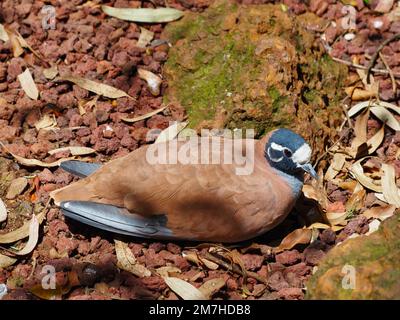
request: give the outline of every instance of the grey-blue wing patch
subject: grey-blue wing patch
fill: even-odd
[[[167,217],[164,215],[160,215],[149,217],[145,217],[135,214],[130,213],[125,209],[110,205],[84,201],[69,201],[60,203],[64,215],[70,218],[92,226],[98,228],[120,234],[138,237],[158,239],[178,239],[169,228],[166,227],[167,221]]]
[[[88,176],[97,170],[101,167],[101,164],[94,163],[90,163],[74,160],[71,160],[67,161],[61,162],[60,167],[64,170],[79,177],[84,178]]]

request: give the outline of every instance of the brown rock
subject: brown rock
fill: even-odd
[[[260,255],[252,254],[245,254],[241,256],[241,258],[244,264],[245,269],[248,270],[252,271],[260,269],[263,263],[264,259],[264,257]]]
[[[301,254],[296,250],[292,250],[288,251],[285,251],[276,255],[275,259],[277,260],[275,261],[284,265],[292,265],[301,260]]]

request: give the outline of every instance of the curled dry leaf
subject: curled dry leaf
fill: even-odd
[[[44,130],[49,130],[57,127],[57,122],[54,115],[45,114],[39,121],[35,123],[35,127],[38,131],[43,129]]]
[[[370,112],[368,108],[367,110],[363,112],[360,116],[358,116],[355,122],[354,128],[355,138],[352,142],[352,148],[356,149],[359,146],[367,141],[367,130],[368,120]]]
[[[182,130],[187,126],[187,122],[175,122],[167,128],[162,131],[157,138],[155,142],[156,143],[164,142],[169,141],[175,139]]]
[[[359,211],[365,204],[366,191],[361,186],[361,189],[354,192],[351,196],[346,203],[346,211],[349,212],[353,210]]]
[[[82,88],[95,93],[99,95],[114,99],[124,97],[133,98],[123,91],[108,85],[104,84],[77,76],[71,75],[65,75],[58,78],[56,80],[67,81],[71,82]]]
[[[362,213],[365,217],[370,218],[375,218],[380,220],[383,221],[393,215],[396,209],[396,206],[392,205],[387,205],[385,206],[376,206],[368,209]]]
[[[297,229],[288,234],[281,242],[279,246],[274,249],[275,252],[279,252],[292,249],[295,245],[300,244],[306,244],[310,243],[312,235],[312,230],[303,228],[304,229]]]
[[[13,55],[14,57],[18,57],[22,55],[24,53],[24,49],[22,47],[17,35],[12,32],[9,32],[8,34],[9,36],[13,51]]]
[[[137,70],[140,78],[146,81],[152,95],[157,96],[160,94],[160,88],[162,81],[160,77],[153,73],[147,70],[138,68],[140,69]]]
[[[354,101],[362,101],[368,99],[373,98],[378,96],[378,87],[379,86],[375,85],[368,90],[366,89],[362,89],[355,86],[346,87],[345,90],[346,94]]]
[[[137,46],[140,48],[144,48],[150,43],[154,36],[154,32],[153,32],[142,27],[141,28],[140,27],[141,31],[137,44]]]
[[[29,231],[31,223],[30,221],[27,221],[19,228],[15,230],[5,234],[0,234],[0,243],[6,244],[15,242],[19,240],[23,239],[29,236]],[[37,220],[40,225],[44,219],[45,215],[45,211],[44,209],[41,213],[36,216]]]
[[[182,17],[184,13],[176,9],[170,8],[158,8],[154,9],[148,8],[116,8],[103,5],[101,7],[104,13],[110,16],[120,19],[128,21],[148,23],[161,23],[173,21],[178,19]]]
[[[28,180],[24,177],[20,177],[18,178],[13,180],[10,185],[7,192],[6,197],[8,199],[14,199],[24,191],[28,184]]]
[[[316,222],[306,228],[311,229],[320,229],[324,230],[327,229],[331,229],[335,232],[340,230],[344,228],[343,226],[339,226],[333,225],[333,226],[322,223]]]
[[[29,229],[28,234],[29,236],[28,241],[23,249],[13,252],[14,254],[19,255],[25,255],[30,253],[35,248],[38,241],[39,235],[39,227],[40,223],[36,215],[33,215],[31,220],[29,224]]]
[[[346,160],[345,155],[341,153],[335,153],[334,155],[331,163],[327,170],[326,175],[325,173],[324,179],[328,181],[333,180],[339,172],[340,172],[344,165]]]
[[[43,70],[43,75],[47,78],[45,79],[53,80],[58,74],[58,70],[57,65],[53,65],[49,68],[47,68]]]
[[[78,106],[79,112],[81,116],[85,114],[86,114],[86,108],[96,108],[97,104],[97,103],[99,96],[95,96],[93,99],[87,100],[82,100],[78,101]]]
[[[7,42],[9,39],[8,33],[7,32],[2,24],[0,24],[0,40],[5,41],[3,42]]]
[[[207,297],[198,289],[189,283],[181,279],[174,277],[164,277],[163,279],[170,289],[183,299],[186,300],[207,300]]]
[[[29,69],[27,67],[24,72],[17,76],[22,88],[29,98],[34,99],[32,100],[37,100],[39,96],[39,92],[31,74]]]
[[[389,110],[384,107],[378,106],[372,106],[374,107],[370,107],[371,112],[385,124],[391,128],[396,131],[400,131],[400,124],[399,122]]]
[[[151,276],[151,272],[144,266],[137,262],[135,257],[130,249],[127,244],[123,242],[118,240],[114,240],[115,244],[115,248],[117,257],[117,266],[121,269],[130,272],[135,275],[141,278],[143,277],[147,277]]]
[[[212,270],[216,270],[220,267],[219,266],[218,264],[207,259],[202,257],[199,257],[200,260],[202,264],[208,268],[208,269]]]
[[[1,198],[0,200],[0,223],[6,221],[7,219],[7,209],[3,201],[2,200]]]
[[[15,34],[18,41],[22,47],[28,49],[37,57],[42,60],[43,60],[43,57],[28,44],[28,43],[21,35],[18,31],[14,31]]]
[[[4,255],[0,254],[0,269],[8,267],[14,264],[17,260],[17,259]],[[0,299],[1,301],[1,296]]]
[[[365,175],[361,163],[364,159],[360,159],[351,166],[350,171],[359,183],[360,183],[365,187],[376,192],[382,193],[382,186],[377,184],[374,180]]]
[[[175,274],[181,273],[181,271],[179,268],[172,266],[164,266],[156,269],[156,272],[162,277],[168,277]]]
[[[392,205],[396,206],[396,208],[400,208],[400,198],[399,191],[396,185],[395,176],[396,178],[395,171],[395,170],[393,166],[383,163],[382,167],[384,174],[382,178],[382,182],[383,194],[388,203]]]
[[[74,146],[68,146],[70,147],[65,147],[54,149],[47,152],[51,155],[55,154],[59,152],[68,151],[74,156],[78,156],[91,154],[96,152],[97,151],[93,149],[88,147]]]
[[[384,140],[385,126],[386,125],[383,125],[374,136],[370,138],[367,142],[368,148],[368,153],[371,154],[375,152],[379,147],[383,141]]]
[[[345,224],[345,220],[348,215],[348,213],[346,212],[327,212],[325,215],[330,224],[333,226],[344,224]]]
[[[200,260],[197,253],[192,251],[185,251],[181,253],[183,254],[182,255],[186,260],[195,264],[198,266],[200,265]]]
[[[210,280],[209,280],[204,283],[199,287],[199,291],[208,299],[212,299],[210,298],[223,287],[225,286],[226,282],[223,278],[214,278]]]
[[[165,109],[166,109],[166,106],[164,106],[151,112],[137,117],[131,118],[122,118],[120,119],[126,122],[132,123],[146,119],[151,117],[161,112]]]

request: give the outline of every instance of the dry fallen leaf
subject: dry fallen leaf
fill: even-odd
[[[218,264],[211,261],[205,258],[201,257],[199,257],[199,259],[203,265],[207,267],[208,269],[212,270],[216,270],[220,267],[219,266]]]
[[[137,262],[135,257],[130,249],[127,244],[123,242],[118,240],[114,240],[115,244],[115,248],[117,257],[117,266],[121,269],[130,272],[135,275],[141,278],[143,277],[147,277],[151,276],[151,272],[144,266]]]
[[[382,180],[383,195],[389,204],[396,206],[396,208],[400,208],[400,198],[399,191],[396,185],[395,176],[396,178],[395,170],[393,166],[388,164],[383,163],[382,165],[382,169],[384,173]]]
[[[153,73],[147,70],[139,68],[137,71],[140,78],[146,81],[151,93],[155,96],[158,96],[160,93],[160,88],[162,81],[160,77]]]
[[[3,42],[7,42],[9,39],[8,33],[7,32],[2,24],[0,24],[0,40],[5,41]]]
[[[365,112],[364,112],[359,116],[357,118],[354,125],[354,133],[356,137],[353,139],[351,148],[356,149],[361,145],[367,141],[367,128],[369,116],[370,113],[368,108]]]
[[[158,113],[162,112],[166,107],[167,106],[164,106],[151,112],[137,117],[131,118],[121,118],[123,121],[131,123],[143,120],[151,117]]]
[[[78,101],[78,106],[79,112],[81,116],[85,114],[86,114],[86,109],[89,108],[89,109],[96,108],[97,104],[97,103],[99,96],[95,96],[93,99],[87,100],[82,100]]]
[[[353,210],[359,211],[365,204],[366,191],[361,186],[361,190],[355,191],[351,196],[346,203],[346,211],[349,212]]]
[[[175,139],[182,130],[187,126],[187,122],[175,122],[167,128],[162,131],[157,138],[155,142],[156,143],[164,142],[169,141]]]
[[[22,88],[29,98],[34,99],[32,100],[37,100],[39,96],[39,92],[31,74],[29,69],[27,68],[26,67],[25,71],[17,76]]]
[[[52,65],[51,67],[43,70],[43,75],[47,78],[45,79],[53,80],[58,74],[58,70],[57,65]]]
[[[5,145],[0,141],[0,145],[9,153],[13,156],[16,161],[25,166],[29,167],[33,167],[37,166],[42,167],[57,167],[59,166],[61,162],[74,159],[74,157],[64,158],[66,159],[60,159],[54,162],[48,163],[46,163],[36,159],[27,159],[17,155],[9,151]]]
[[[198,266],[200,266],[200,261],[199,257],[197,253],[192,251],[185,251],[181,253],[183,254],[182,255],[186,260],[195,264]]]
[[[212,279],[207,281],[200,286],[198,290],[208,299],[211,299],[212,295],[219,291],[221,288],[225,286],[226,282],[223,278],[214,278]]]
[[[360,159],[351,166],[350,171],[356,179],[359,182],[365,187],[376,192],[382,193],[382,186],[375,183],[375,181],[364,174],[364,171],[362,167],[361,162],[365,159]]]
[[[114,99],[124,97],[133,98],[123,91],[108,85],[104,84],[77,76],[71,75],[66,75],[56,78],[59,80],[72,82],[82,88],[95,93],[99,95]]]
[[[68,151],[74,156],[78,156],[91,154],[96,152],[97,151],[93,149],[88,147],[74,146],[68,146],[70,147],[65,147],[54,149],[47,152],[51,155],[55,154],[59,152]]]
[[[376,218],[382,221],[393,215],[396,209],[396,206],[392,205],[387,205],[385,206],[376,206],[368,209],[361,214],[365,216],[365,217],[370,218]]]
[[[29,234],[29,229],[31,224],[30,221],[27,221],[19,228],[15,230],[5,234],[0,234],[0,243],[6,244],[15,242],[22,239],[26,238]],[[44,209],[41,213],[36,216],[38,222],[41,223],[44,219],[46,211]]]
[[[174,277],[164,277],[163,279],[170,289],[183,299],[186,300],[207,300],[207,299],[201,291],[189,283],[181,279]]]
[[[0,254],[0,269],[8,267],[14,264],[17,260],[17,259],[4,255]],[[1,296],[0,299],[1,301]]]
[[[333,180],[338,173],[340,172],[344,165],[346,160],[345,155],[341,153],[335,153],[334,155],[331,163],[327,170],[326,175],[325,173],[324,179],[328,181]]]
[[[22,55],[24,53],[24,49],[22,47],[17,35],[12,32],[10,32],[8,33],[13,50],[13,55],[14,57],[18,57]]]
[[[14,179],[11,183],[8,189],[6,196],[7,199],[14,199],[24,191],[28,184],[28,180],[24,177],[20,177],[15,179]]]
[[[353,86],[347,87],[345,89],[346,94],[354,101],[360,101],[372,98],[377,97],[378,93],[378,86],[376,85],[369,90],[367,90]]]
[[[173,21],[178,19],[182,17],[184,13],[176,9],[170,8],[158,8],[154,9],[148,8],[116,8],[103,5],[102,4],[101,8],[103,12],[110,16],[124,20],[128,21],[148,23],[161,23]]]
[[[25,255],[30,253],[35,248],[38,241],[39,235],[39,227],[40,223],[36,215],[33,215],[31,220],[29,224],[29,232],[28,230],[29,237],[27,242],[24,248],[18,251],[13,252],[14,254],[19,255]]]
[[[400,124],[399,122],[389,110],[384,107],[380,106],[372,106],[374,107],[370,107],[370,111],[385,124],[389,127],[396,131],[400,131]]]
[[[325,215],[331,226],[334,226],[339,225],[344,223],[346,218],[348,215],[349,214],[345,211],[346,212],[327,212]]]
[[[304,229],[297,229],[288,234],[281,242],[279,246],[274,249],[275,252],[279,252],[292,249],[295,245],[300,244],[306,244],[310,243],[312,235],[312,230],[303,228]]]
[[[6,221],[7,219],[7,209],[3,201],[2,200],[1,198],[0,200],[0,223]]]
[[[367,142],[368,148],[368,154],[373,154],[379,147],[383,141],[384,140],[385,126],[386,125],[383,125],[374,136],[370,138]]]
[[[316,222],[306,228],[311,229],[320,229],[324,230],[327,229],[331,229],[335,232],[340,230],[344,228],[343,226],[333,226],[322,223]]]
[[[181,271],[179,268],[172,266],[164,266],[156,269],[156,272],[162,277],[168,277],[174,274],[181,273]]]
[[[154,32],[153,32],[142,27],[140,27],[141,31],[137,44],[137,47],[142,48],[144,48],[150,43],[154,36]]]
[[[43,129],[44,130],[49,130],[54,128],[57,126],[57,122],[54,115],[45,114],[39,121],[35,123],[35,127],[38,131]]]

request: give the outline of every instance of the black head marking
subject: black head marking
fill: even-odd
[[[272,133],[265,147],[265,157],[272,167],[290,175],[296,175],[300,174],[305,170],[301,166],[308,162],[311,150],[305,140],[299,135],[288,129],[278,129]]]

